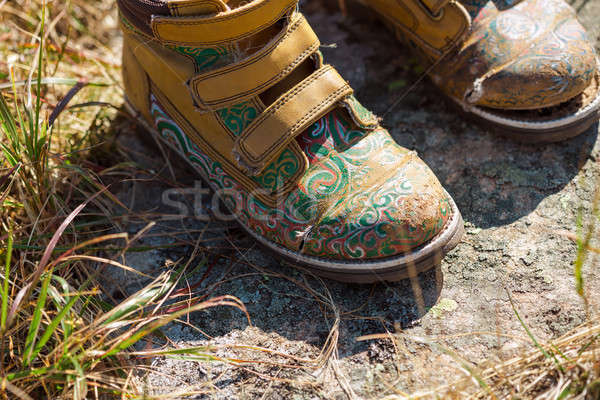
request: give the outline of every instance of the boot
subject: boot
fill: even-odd
[[[287,262],[307,268],[317,275],[348,282],[396,281],[436,265],[446,253],[458,243],[463,231],[463,223],[457,207],[431,171],[415,153],[397,145],[375,117],[357,101],[350,86],[332,66],[324,63],[318,38],[293,0],[255,0],[248,3],[216,0],[118,0],[124,37],[123,68],[127,109],[152,133],[169,145],[206,181],[252,238]]]
[[[524,142],[545,142],[562,140],[582,133],[600,118],[600,78],[598,58],[585,30],[576,19],[575,11],[563,0],[362,0],[385,20],[401,40],[405,41],[420,55],[427,67],[432,80],[448,97],[451,101],[472,117],[500,133]]]

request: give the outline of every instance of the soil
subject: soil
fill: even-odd
[[[584,303],[576,292],[573,274],[576,246],[571,237],[576,233],[578,215],[589,216],[600,170],[597,160],[600,149],[597,124],[579,137],[556,144],[524,145],[494,135],[464,120],[448,107],[438,91],[426,78],[404,95],[422,73],[417,60],[375,19],[342,16],[338,11],[326,11],[312,3],[303,9],[325,45],[321,51],[352,85],[362,103],[377,113],[398,143],[417,152],[435,172],[462,212],[467,232],[462,242],[445,258],[439,268],[395,284],[357,285],[320,280],[283,264],[260,249],[231,222],[218,221],[214,216],[177,218],[179,210],[165,202],[165,198],[179,201],[191,210],[194,200],[188,189],[199,183],[184,164],[173,160],[174,180],[159,151],[129,120],[117,119],[118,145],[149,172],[121,186],[119,196],[133,211],[123,228],[135,234],[149,222],[156,223],[138,243],[155,249],[126,255],[126,264],[152,276],[186,262],[197,244],[201,255],[190,266],[199,266],[183,283],[210,297],[228,294],[243,300],[252,323],[236,308],[220,307],[190,315],[188,319],[163,331],[173,347],[214,346],[206,351],[215,356],[248,360],[238,365],[217,361],[159,358],[147,361],[153,372],[140,368],[136,380],[150,393],[190,392],[194,386],[197,398],[272,398],[311,399],[380,398],[386,395],[426,391],[467,376],[448,348],[479,368],[533,347],[508,300],[510,294],[523,320],[540,341],[559,337],[587,319]],[[582,21],[598,44],[600,37],[600,0],[576,2]],[[113,271],[108,281],[115,299],[141,288],[145,280],[130,273]],[[586,264],[584,276],[593,313],[598,309],[599,275],[595,258]],[[381,339],[358,340],[362,336],[388,332],[396,334],[397,340]],[[323,346],[333,349],[332,356],[319,358]],[[271,351],[263,352],[235,345],[257,346]],[[405,96],[394,109],[388,109],[400,96]],[[302,360],[272,354],[284,353]]]

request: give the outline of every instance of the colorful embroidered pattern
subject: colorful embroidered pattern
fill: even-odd
[[[194,164],[198,171],[221,196],[226,206],[236,214],[240,222],[267,239],[296,251],[301,248],[304,253],[327,259],[357,259],[386,257],[404,253],[427,242],[442,230],[451,213],[447,196],[428,167],[412,153],[397,145],[385,130],[379,129],[367,135],[363,131],[354,130],[343,110],[337,110],[321,118],[299,140],[303,148],[312,149],[313,159],[310,167],[295,189],[281,201],[278,207],[268,207],[247,192],[215,162],[202,153],[198,148],[163,110],[155,97],[151,95],[151,112],[159,133]],[[265,186],[277,179],[278,173],[268,173],[264,175]],[[283,171],[286,167],[277,166],[274,170]],[[320,142],[322,150],[316,150]]]
[[[219,116],[228,130],[238,137],[243,131],[258,115],[258,111],[254,105],[249,101],[227,108],[216,111]]]
[[[195,62],[197,71],[201,72],[230,62],[229,52],[226,47],[206,48],[201,48],[185,46],[166,46],[179,53],[191,57]]]
[[[274,194],[284,186],[297,172],[300,166],[298,156],[288,149],[284,149],[277,159],[277,160],[267,165],[262,173],[258,176],[252,178],[259,186],[267,190],[267,193]]]
[[[278,159],[266,166],[261,175],[252,178],[255,182],[269,194],[273,194],[282,189],[291,178],[297,174],[300,167],[300,161],[298,155],[287,149],[279,155]],[[248,101],[226,108],[220,109],[216,113],[225,128],[235,136],[239,136],[258,115],[259,111],[253,101]],[[197,71],[204,71],[222,64],[230,62],[230,54],[225,47],[214,48],[197,48],[176,46],[172,48],[176,51],[193,57]]]
[[[351,144],[368,134],[364,130],[352,129],[350,122],[342,118],[342,110],[337,109],[333,111],[313,124],[304,134],[299,136],[297,140],[306,155],[311,163],[322,157],[327,155],[334,149],[341,152],[349,148]],[[336,129],[329,129],[332,125]]]

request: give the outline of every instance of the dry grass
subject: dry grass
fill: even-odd
[[[107,264],[130,270],[115,260],[129,249],[135,240],[124,233],[116,233],[111,210],[126,208],[111,193],[105,182],[118,167],[102,156],[103,141],[110,137],[109,126],[121,102],[117,49],[108,46],[115,37],[115,13],[112,4],[78,1],[46,6],[31,1],[18,7],[4,1],[0,3],[0,68],[2,85],[0,95],[0,121],[2,160],[0,164],[0,212],[2,255],[0,326],[0,373],[3,398],[84,398],[141,393],[130,378],[132,364],[129,360],[131,346],[156,332],[164,325],[190,312],[220,305],[244,308],[235,298],[225,296],[208,300],[169,301],[169,312],[165,307],[189,263],[161,274],[152,283],[119,304],[107,304],[96,279]],[[103,245],[102,257],[94,248]],[[120,174],[128,176],[125,168]]]
[[[208,300],[199,294],[181,301],[176,286],[200,256],[196,251],[139,292],[119,303],[108,301],[96,279],[105,264],[131,270],[117,261],[144,232],[134,237],[119,232],[115,214],[129,211],[111,192],[110,184],[133,176],[135,165],[105,149],[111,147],[111,123],[121,111],[120,51],[114,3],[87,0],[55,1],[44,8],[38,2],[26,1],[19,5],[0,0],[0,144],[4,155],[0,163],[0,271],[0,398],[61,398],[148,397],[131,376],[140,357],[183,356],[197,362],[219,361],[238,366],[250,373],[275,382],[319,386],[318,379],[302,380],[282,378],[271,370],[329,371],[322,376],[337,380],[348,397],[356,396],[338,367],[336,352],[340,312],[326,290],[318,292],[304,282],[294,280],[333,317],[333,327],[320,354],[313,358],[298,358],[279,351],[252,346],[230,346],[239,356],[237,360],[219,357],[208,347],[181,349],[164,348],[143,350],[133,345],[156,335],[164,325],[197,310],[218,306],[244,307],[236,298],[226,296]],[[600,398],[600,320],[590,315],[589,322],[551,343],[540,343],[522,323],[532,349],[517,357],[481,367],[473,366],[444,344],[445,338],[423,339],[397,334],[374,335],[365,339],[390,339],[401,349],[401,339],[424,342],[451,356],[466,375],[449,384],[420,393],[397,393],[389,398]],[[597,251],[589,243],[596,234],[596,212],[573,239],[580,245],[574,271],[581,297],[587,298],[580,272],[588,253]],[[184,388],[170,397],[203,392],[197,388]]]

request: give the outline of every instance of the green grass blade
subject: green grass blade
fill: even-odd
[[[578,358],[580,356],[591,346],[599,339],[600,339],[600,334],[593,336],[587,343],[581,347],[577,354]]]
[[[19,105],[17,92],[14,79],[14,76],[11,75],[11,79],[14,102],[15,102],[15,109],[16,109],[19,126],[22,128],[26,126],[23,118],[23,114]]]
[[[58,283],[62,289],[63,293],[65,293],[65,294],[70,292],[70,287],[67,281],[63,278],[59,276],[55,275],[53,275],[52,280]],[[65,297],[57,293],[57,297],[55,298],[55,302],[56,300],[58,306],[64,306],[66,303]]]
[[[42,282],[42,287],[40,290],[40,295],[38,298],[29,327],[29,331],[25,340],[24,365],[28,366],[32,359],[32,353],[42,320],[42,310],[46,305],[46,298],[48,294],[48,285],[52,276],[52,271],[48,271],[48,274]]]
[[[19,161],[19,157],[15,154],[11,148],[2,143],[0,143],[0,148],[1,148],[11,167],[16,167]]]
[[[576,245],[577,243],[577,250],[576,259],[574,265],[574,274],[576,286],[576,292],[581,296],[583,296],[584,285],[583,284],[583,267],[587,254],[586,247],[589,241],[584,237],[583,230],[583,214],[581,210],[579,210],[577,218],[577,226],[578,234]]]
[[[38,376],[43,376],[49,373],[51,369],[47,367],[42,367],[37,369],[29,370],[22,370],[12,373],[7,374],[5,377],[8,381],[12,381],[20,379],[37,377]]]
[[[154,351],[152,353],[153,356],[164,356],[173,355],[198,354],[202,351],[209,351],[213,350],[213,346],[196,346],[192,347],[180,348]],[[206,355],[202,353],[201,355]]]
[[[42,310],[45,306],[49,283],[52,275],[52,271],[48,271],[46,278],[43,280],[40,292],[29,328],[29,329],[25,344],[24,359],[24,365],[28,366],[33,358],[32,355],[33,347],[35,344],[41,323]]]
[[[572,394],[571,389],[571,385],[568,385],[559,395],[556,399],[557,400],[561,400],[565,399],[570,395]]]
[[[205,354],[195,354],[193,355],[171,356],[167,356],[167,358],[175,360],[187,361],[198,362],[207,362],[216,361],[235,362],[235,361],[227,359],[222,358],[217,356]]]
[[[75,378],[74,399],[78,400],[86,398],[87,390],[87,386],[86,375],[82,367],[75,357],[67,356],[75,368],[77,373],[78,377]]]
[[[16,123],[16,122],[2,93],[0,93],[0,126],[5,135],[8,140],[8,144],[2,143],[2,149],[7,158],[12,166],[15,166],[19,159],[21,145]]]
[[[17,129],[15,121],[4,96],[0,92],[0,117],[5,134],[9,135],[9,138],[12,140],[17,137]]]
[[[70,299],[67,303],[58,313],[53,319],[46,329],[32,352],[31,359],[34,359],[39,353],[45,344],[47,343],[58,326],[82,295],[78,294]],[[88,285],[91,282],[88,280],[81,286],[80,290],[84,290]]]
[[[170,290],[175,283],[172,279],[165,274],[164,274],[156,279],[151,286],[146,288],[127,299],[115,307],[108,313],[103,318],[100,324],[101,326],[105,326],[115,321],[123,319],[130,314],[138,310],[142,310],[146,306],[156,299],[162,296]]]
[[[67,304],[67,300],[66,299],[67,295],[70,291],[70,287],[66,280],[60,276],[54,275],[53,280],[59,283],[62,289],[62,295],[54,286],[50,285],[49,290],[49,294],[52,299],[55,303],[56,309],[59,309]],[[61,320],[61,326],[63,330],[63,342],[66,348],[68,340],[72,333],[73,329],[72,325],[69,321]]]
[[[33,137],[35,129],[34,123],[34,119],[30,109],[26,107],[25,112],[26,116],[27,114],[27,119],[29,123],[29,133],[23,129],[23,134],[24,138],[23,139],[25,146],[25,150],[29,157],[32,162],[33,158],[31,142],[31,138]]]
[[[9,231],[7,243],[6,258],[5,266],[3,287],[2,292],[2,298],[0,318],[0,331],[4,332],[6,329],[6,323],[8,310],[9,278],[11,261],[13,245],[13,239],[12,232]]]

